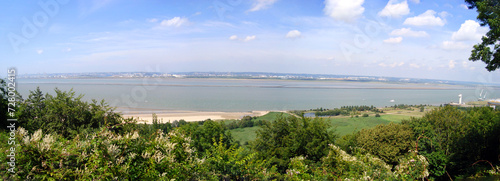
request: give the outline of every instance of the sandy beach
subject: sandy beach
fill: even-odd
[[[266,114],[270,111],[260,111],[238,112],[214,112],[192,111],[174,111],[168,110],[170,111],[159,111],[155,112],[160,122],[172,122],[176,120],[180,120],[182,119],[189,122],[196,121],[202,121],[208,119],[214,120],[233,119],[240,119],[244,116],[261,116]],[[129,112],[122,113],[124,118],[128,118],[132,117],[137,119],[139,123],[143,123],[152,124],[152,113],[155,111],[127,111]]]

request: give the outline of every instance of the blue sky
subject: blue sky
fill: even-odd
[[[16,67],[19,73],[118,72],[125,71],[149,71],[172,72],[195,71],[309,73],[363,75],[442,79],[499,83],[500,71],[489,72],[484,69],[485,63],[468,61],[471,49],[488,30],[484,27],[480,27],[476,19],[477,11],[466,9],[464,0],[389,0],[247,0],[152,1],[120,0],[61,0],[17,1],[9,0],[0,2],[0,31],[3,39],[0,43],[0,52],[3,56],[0,68]]]

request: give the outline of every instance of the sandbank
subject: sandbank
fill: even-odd
[[[170,122],[177,121],[182,119],[188,122],[201,121],[209,119],[213,120],[236,119],[240,119],[244,116],[262,116],[270,112],[268,111],[259,111],[237,112],[216,112],[194,111],[187,111],[177,110],[175,111],[169,110],[167,111],[157,111],[159,112],[151,111],[129,111],[122,114],[124,118],[128,118],[132,117],[139,121],[136,123],[142,123],[151,124],[152,122],[153,113],[155,113],[157,117],[159,122],[165,123]]]

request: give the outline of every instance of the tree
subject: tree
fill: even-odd
[[[264,121],[264,123],[257,132],[257,137],[252,146],[254,151],[258,152],[258,157],[271,161],[273,165],[277,165],[278,170],[282,173],[285,173],[289,165],[291,157],[304,156],[307,160],[317,162],[328,153],[328,144],[333,143],[336,136],[333,132],[328,130],[329,126],[325,120],[318,118],[314,119],[304,118],[298,118],[294,116],[285,116],[281,114],[273,121]]]
[[[8,108],[8,102],[6,85],[5,81],[2,79],[0,79],[0,124],[1,128],[0,129],[6,129],[7,124],[8,124],[6,120],[8,118],[7,114]]]
[[[487,64],[485,68],[490,72],[500,68],[500,44],[498,43],[500,39],[500,2],[497,0],[465,0],[465,2],[469,4],[468,8],[472,9],[476,8],[478,13],[477,19],[481,22],[481,26],[485,26],[488,25],[490,29],[485,36],[482,37],[482,42],[478,44],[474,45],[473,49],[470,56],[469,60],[474,61],[480,60]]]
[[[387,125],[379,125],[374,128],[370,129],[363,129],[353,136],[355,145],[354,146],[363,148],[370,153],[379,157],[387,163],[394,165],[397,164],[399,159],[411,149],[413,148],[414,144],[413,139],[414,141],[413,132],[409,126],[395,123],[391,123]]]
[[[56,95],[45,94],[45,97],[37,87],[37,90],[31,92],[28,99],[19,103],[19,109],[17,112],[18,122],[31,133],[39,129],[49,132],[54,132],[65,137],[72,137],[85,130],[98,128],[102,126],[110,126],[122,123],[122,117],[117,113],[113,112],[113,108],[109,107],[104,101],[98,102],[94,100],[90,103],[81,100],[84,95],[76,96],[73,90],[67,92],[55,89]]]

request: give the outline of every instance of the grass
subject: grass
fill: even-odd
[[[380,124],[388,124],[391,122],[399,123],[403,120],[407,120],[411,117],[419,117],[423,116],[423,115],[432,108],[426,108],[425,112],[420,112],[418,108],[414,108],[414,110],[395,109],[384,109],[384,113],[379,117],[375,117],[375,113],[369,113],[369,117],[362,117],[354,118],[342,116],[338,116],[327,118],[322,118],[328,120],[332,126],[329,130],[334,130],[340,137],[349,134],[359,131],[363,129],[368,129],[376,126]],[[231,130],[231,133],[235,141],[239,141],[242,145],[246,142],[254,140],[256,137],[256,131],[260,128],[257,126],[253,127],[241,128]],[[277,116],[281,114],[290,115],[290,114],[279,112],[271,112],[255,119],[256,120],[274,120]],[[226,120],[225,123],[229,125],[229,122],[234,120]]]
[[[242,145],[246,143],[244,142],[248,142],[254,140],[256,137],[256,131],[261,128],[257,126],[252,127],[240,128],[231,130],[231,134],[233,137],[234,141],[238,142]]]

